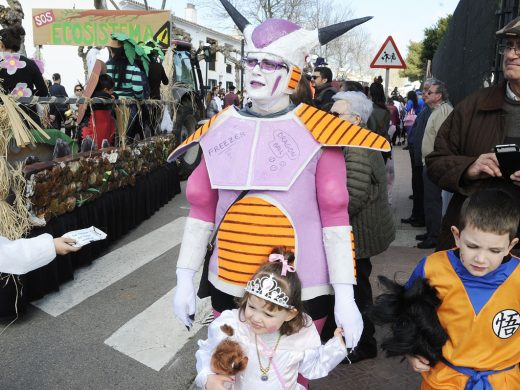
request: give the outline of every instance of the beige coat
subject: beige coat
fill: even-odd
[[[439,106],[433,109],[431,114],[426,125],[421,149],[422,159],[423,165],[425,165],[425,156],[431,153],[434,149],[434,145],[437,134],[441,126],[449,115],[453,110],[453,107],[447,102],[442,102]]]

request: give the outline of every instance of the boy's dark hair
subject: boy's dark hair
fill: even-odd
[[[273,275],[282,291],[288,295],[289,299],[287,304],[292,306],[298,313],[291,321],[284,322],[279,331],[281,335],[289,335],[297,333],[304,327],[311,326],[307,322],[301,297],[301,293],[302,289],[300,280],[296,272],[287,272],[286,276],[281,276],[282,266],[282,262],[271,262],[267,261],[259,267],[255,274],[252,276],[251,280],[265,276]],[[295,259],[294,252],[283,247],[273,248],[272,254],[282,254],[287,261],[289,265],[292,265]],[[238,302],[239,317],[241,321],[245,321],[244,314],[248,300],[251,295],[247,290]],[[267,300],[265,307],[269,311],[280,310],[289,310]]]
[[[112,77],[107,74],[101,74],[99,77],[98,82],[95,89],[97,91],[101,91],[105,88],[109,90],[114,88],[115,84],[115,83]]]
[[[330,68],[323,66],[321,66],[314,69],[314,72],[319,72],[322,79],[327,79],[327,82],[330,83],[333,81],[333,77],[332,72]]]
[[[17,53],[21,48],[22,36],[25,36],[25,31],[20,24],[16,24],[12,26],[1,30],[0,31],[0,39],[4,45],[6,49],[12,50]]]
[[[506,192],[499,190],[483,190],[472,195],[464,201],[460,212],[458,229],[461,231],[468,225],[483,231],[500,235],[508,234],[511,241],[516,235],[520,220],[520,210],[516,201]]]
[[[52,76],[52,80],[55,81],[60,80],[61,78],[60,74],[58,73],[54,73]]]

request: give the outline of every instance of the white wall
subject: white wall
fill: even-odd
[[[228,35],[223,34],[205,27],[201,25],[192,23],[178,17],[174,17],[173,22],[175,26],[186,31],[191,35],[193,48],[198,48],[201,43],[203,44],[207,42],[207,37],[216,40],[218,44],[224,46],[225,44],[229,45],[240,52],[241,42],[240,40]],[[228,83],[233,83],[240,90],[240,79],[236,77],[235,65],[231,65],[231,73],[226,73],[226,67],[225,58],[223,54],[219,52],[216,55],[215,70],[208,70],[207,76],[208,80],[216,80],[216,84],[221,81],[224,89]],[[203,78],[205,83],[206,77],[206,64],[204,60],[202,60],[200,66]]]

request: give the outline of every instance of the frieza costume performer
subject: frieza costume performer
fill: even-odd
[[[193,277],[203,264],[207,244],[214,228],[218,228],[216,247],[211,257],[208,278],[210,283],[213,308],[218,312],[234,308],[233,298],[241,296],[245,285],[274,247],[284,246],[295,250],[295,266],[302,282],[302,296],[308,312],[320,330],[326,315],[324,307],[330,294],[335,294],[335,316],[337,324],[344,329],[347,347],[354,347],[359,340],[363,327],[361,316],[355,304],[352,286],[355,282],[354,251],[348,212],[348,198],[345,166],[341,146],[363,147],[383,151],[390,151],[389,142],[376,134],[305,104],[293,107],[288,96],[296,89],[309,50],[318,45],[322,45],[371,18],[356,19],[310,32],[287,20],[270,19],[254,27],[225,0],[220,0],[245,37],[247,57],[243,59],[248,95],[252,101],[252,108],[239,111],[230,107],[212,118],[177,148],[168,159],[172,161],[197,142],[203,150],[203,159],[188,180],[186,195],[191,207],[187,220],[177,266],[177,286],[174,302],[174,314],[189,327],[195,312],[195,293]],[[249,190],[244,198],[236,201],[243,190]]]

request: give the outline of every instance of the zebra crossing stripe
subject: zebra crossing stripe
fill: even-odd
[[[174,288],[142,312],[126,323],[107,339],[104,343],[109,346],[154,370],[159,371],[174,358],[178,351],[207,323],[211,316],[211,304],[209,298],[202,300],[197,299],[197,308],[196,319],[190,331],[178,320],[174,318],[172,304],[173,300]],[[195,280],[200,280],[201,271],[196,275]]]
[[[75,272],[73,280],[60,286],[60,291],[49,294],[39,300],[33,302],[32,304],[54,317],[58,316],[143,266],[181,243],[186,217],[181,217],[95,260],[91,266],[80,269]]]

